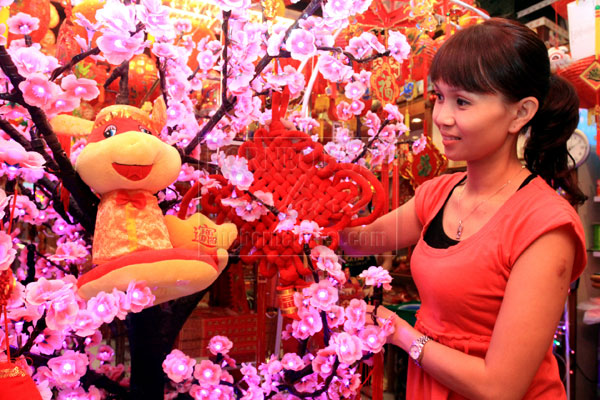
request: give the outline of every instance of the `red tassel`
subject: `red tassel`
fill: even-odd
[[[378,352],[373,357],[373,362],[371,382],[372,396],[372,400],[382,400],[383,398],[384,359],[383,352]]]

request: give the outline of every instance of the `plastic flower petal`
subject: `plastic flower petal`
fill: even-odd
[[[228,353],[231,348],[232,348],[233,344],[227,337],[223,336],[215,336],[210,339],[208,346],[209,351],[214,355],[220,354],[224,355]]]
[[[38,29],[40,20],[37,18],[25,13],[20,12],[13,16],[8,18],[7,22],[8,28],[10,33],[17,35],[29,35]]]
[[[18,85],[23,94],[25,101],[32,106],[43,107],[47,105],[55,95],[60,92],[58,85],[52,82],[50,82],[46,76],[40,73],[35,73],[30,75]]]
[[[311,32],[300,29],[294,29],[289,36],[285,44],[288,51],[290,51],[291,55],[293,59],[302,61],[312,56],[316,53],[315,39],[313,34]]]
[[[0,271],[4,271],[8,269],[11,265],[16,255],[16,251],[13,247],[12,239],[10,235],[0,230]]]
[[[378,287],[382,286],[386,290],[391,290],[390,282],[393,280],[388,271],[381,267],[376,266],[372,266],[367,270],[363,271],[359,276],[365,279],[366,285],[372,285]]]
[[[178,383],[191,378],[194,371],[194,367],[197,361],[182,353],[180,350],[174,349],[167,356],[162,365],[163,370],[172,381]]]
[[[61,86],[64,91],[69,95],[75,97],[81,98],[87,101],[93,100],[98,96],[100,92],[98,88],[98,83],[94,80],[83,78],[76,78],[74,74],[70,74],[63,78],[61,82]]]

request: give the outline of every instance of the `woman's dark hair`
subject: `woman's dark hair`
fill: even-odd
[[[539,101],[540,106],[534,117],[523,129],[531,127],[529,138],[525,146],[524,156],[528,169],[544,178],[554,189],[562,188],[571,204],[582,204],[587,198],[579,188],[568,166],[570,155],[567,150],[566,142],[577,126],[579,119],[579,101],[575,90],[570,83],[560,77],[552,75],[546,46],[531,29],[517,22],[499,18],[491,18],[482,23],[459,31],[448,39],[441,47],[434,57],[430,70],[430,77],[433,82],[441,81],[448,85],[477,93],[499,93],[509,102],[516,102],[526,97],[533,96]]]

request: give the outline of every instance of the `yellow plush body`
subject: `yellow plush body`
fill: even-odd
[[[160,140],[158,134],[164,123],[164,103],[157,102],[151,116],[146,110],[128,106],[111,106],[101,110],[95,121],[87,144],[77,159],[76,168],[82,179],[101,196],[94,237],[93,252],[93,262],[99,265],[78,279],[79,294],[88,299],[101,291],[109,292],[114,288],[125,291],[132,280],[145,281],[156,297],[155,304],[193,293],[206,288],[217,278],[227,262],[227,248],[235,239],[237,232],[232,224],[217,225],[205,217],[199,218],[195,216],[184,221],[173,217],[167,225],[153,193],[165,188],[177,179],[181,166],[180,157],[176,149]],[[196,245],[189,232],[198,232],[210,225],[215,247],[206,247]]]

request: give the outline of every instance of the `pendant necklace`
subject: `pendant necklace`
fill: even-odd
[[[526,166],[522,166],[518,173],[512,177],[491,195],[487,198],[480,202],[463,218],[459,217],[458,221],[458,225],[456,233],[456,240],[460,240],[462,235],[463,229],[463,222],[467,220],[481,205],[485,203],[491,199],[499,193],[515,179],[521,172]],[[465,183],[465,187],[460,193],[457,200],[458,214],[460,215],[461,211],[460,202],[463,194],[466,187],[466,180]]]

